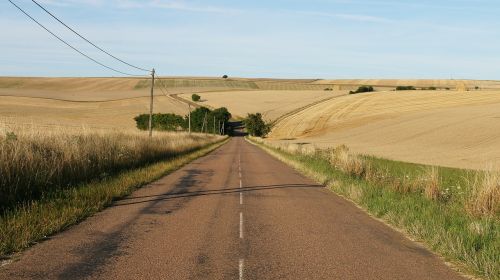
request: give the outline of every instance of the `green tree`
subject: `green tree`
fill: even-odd
[[[201,97],[201,96],[197,94],[193,94],[192,96],[192,100],[196,102],[200,101]]]
[[[266,136],[270,131],[270,125],[265,122],[262,118],[262,117],[261,113],[257,113],[255,114],[248,114],[247,118],[244,121],[245,126],[248,133],[253,136],[262,137]]]
[[[217,133],[219,133],[221,129],[221,128],[224,124],[224,132],[228,132],[229,121],[232,117],[229,111],[225,107],[221,107],[212,111],[211,112],[209,116],[209,123],[210,123],[208,127],[210,128]]]
[[[373,92],[374,90],[375,89],[371,86],[361,86],[355,91],[351,91],[348,93],[352,94],[368,92]]]
[[[398,91],[411,90],[415,90],[417,89],[413,86],[397,86],[396,89]]]
[[[153,129],[158,130],[171,131],[175,131],[185,129],[188,124],[182,116],[170,113],[164,114],[158,113],[153,115],[152,121]],[[136,125],[138,129],[143,130],[147,130],[149,127],[149,114],[142,114],[135,117]]]
[[[202,128],[204,128],[204,124],[208,123],[208,116],[209,116],[211,112],[208,108],[204,107],[199,107],[197,108],[191,112],[191,128],[193,132],[202,132]],[[188,116],[186,116],[186,119],[188,119]],[[204,131],[206,129],[206,125],[205,127]]]

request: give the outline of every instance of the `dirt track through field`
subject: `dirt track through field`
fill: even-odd
[[[233,138],[230,142],[214,152],[139,190],[129,197],[119,200],[111,207],[64,232],[56,235],[26,251],[19,259],[0,269],[0,279],[393,279],[463,279],[438,258],[422,247],[369,216],[349,202],[333,194],[241,138]]]

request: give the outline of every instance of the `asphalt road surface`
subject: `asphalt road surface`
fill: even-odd
[[[214,152],[137,191],[131,196],[118,201],[114,205],[66,231],[56,235],[24,252],[18,260],[0,269],[0,279],[420,279],[463,279],[440,259],[419,245],[366,214],[349,202],[335,195],[238,136]]]

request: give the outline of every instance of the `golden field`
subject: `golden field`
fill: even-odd
[[[101,128],[129,128],[136,127],[133,119],[136,115],[149,112],[150,79],[140,78],[72,78],[0,77],[0,119],[5,122],[51,126],[56,125]],[[261,79],[235,79],[179,77],[162,77],[156,80],[154,112],[168,112],[183,115],[188,114],[188,108],[185,104],[167,96],[168,94],[218,92],[244,90],[272,89],[276,90],[299,89],[322,89],[326,86],[312,84],[315,80],[283,80]]]
[[[278,122],[273,129],[270,138],[277,141],[308,143],[324,148],[344,144],[356,152],[397,160],[428,164],[463,168],[482,169],[500,166],[500,91],[411,91],[395,92],[391,91],[343,96],[309,107]]]
[[[276,122],[269,139],[275,141],[297,143],[310,143],[323,148],[345,144],[354,151],[397,160],[464,168],[484,169],[491,165],[500,165],[500,81],[448,80],[317,80],[311,79],[295,80],[229,78],[163,77],[156,82],[154,112],[171,112],[183,115],[187,114],[187,105],[164,94],[176,94],[189,101],[193,92],[202,96],[201,105],[216,107],[226,106],[236,117],[245,117],[247,113],[261,112],[266,120]],[[0,120],[6,123],[33,124],[40,126],[67,126],[101,128],[135,128],[133,117],[149,111],[149,80],[142,78],[9,78],[0,78]],[[375,93],[348,95],[349,90],[355,89],[359,85],[373,85],[379,91]],[[412,85],[418,87],[438,87],[437,91],[392,91],[398,85]],[[334,91],[325,91],[326,87]]]
[[[273,121],[282,116],[297,109],[307,105],[329,99],[336,96],[349,94],[344,91],[335,91],[289,90],[254,90],[252,91],[238,91],[216,92],[206,92],[201,95],[201,100],[200,105],[208,105],[214,107],[227,107],[234,116],[243,118],[249,113],[253,113],[260,112],[267,121]],[[188,100],[192,97],[189,94],[183,94],[179,96]]]

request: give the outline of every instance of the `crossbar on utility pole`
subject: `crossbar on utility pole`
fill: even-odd
[[[154,92],[155,74],[155,69],[153,68],[151,73],[152,79],[151,87],[150,104],[149,124],[149,137],[152,137],[152,127],[153,109]]]

